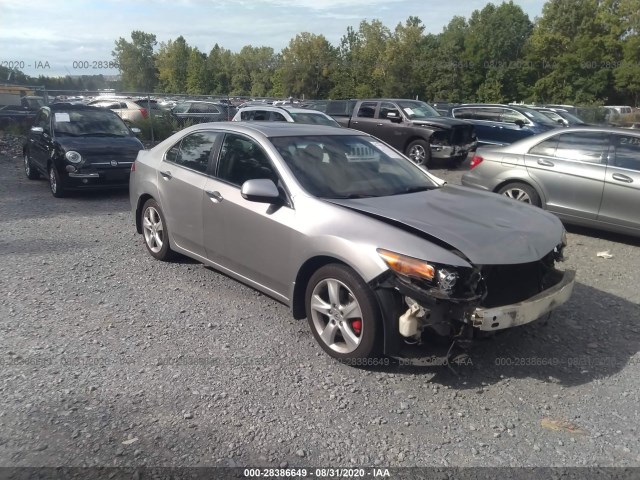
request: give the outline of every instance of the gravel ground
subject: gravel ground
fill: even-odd
[[[183,258],[173,263],[156,262],[147,253],[133,226],[126,192],[80,194],[68,199],[53,199],[45,180],[29,181],[23,176],[18,141],[4,136],[0,142],[0,466],[375,466],[640,466],[640,311],[640,241],[586,230],[570,229],[567,268],[578,269],[578,283],[573,296],[549,321],[515,329],[477,344],[471,353],[472,364],[461,368],[457,377],[444,367],[385,367],[362,370],[331,361],[315,343],[305,321],[294,321],[285,306],[208,268]],[[456,171],[434,168],[434,173],[457,183],[466,164]],[[612,259],[597,258],[595,253],[608,249]]]

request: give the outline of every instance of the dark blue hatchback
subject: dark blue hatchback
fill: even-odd
[[[562,126],[536,110],[515,105],[469,104],[462,104],[449,109],[449,115],[454,118],[468,121],[474,124],[479,145],[507,145],[524,138]]]

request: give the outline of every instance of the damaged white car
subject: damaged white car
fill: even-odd
[[[348,129],[272,122],[201,124],[181,131],[150,150],[140,152],[130,175],[130,196],[136,225],[150,254],[161,261],[176,251],[205,263],[291,306],[294,318],[307,318],[313,335],[328,354],[342,360],[382,355],[402,357],[406,346],[420,344],[431,335],[462,344],[473,339],[476,332],[489,332],[530,323],[568,301],[574,284],[574,272],[556,269],[567,243],[563,226],[553,214],[501,196],[445,184],[387,145],[370,136]]]

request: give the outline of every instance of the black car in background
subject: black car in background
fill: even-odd
[[[192,124],[222,121],[231,121],[238,109],[228,104],[214,102],[200,101],[186,101],[177,104],[171,111],[177,118],[181,124],[187,126]]]
[[[474,125],[479,145],[507,145],[524,138],[563,126],[543,114],[533,109],[520,106],[493,104],[461,104],[450,109],[449,116],[470,122]]]
[[[103,188],[128,188],[130,169],[138,154],[144,147],[119,116],[110,110],[102,108],[61,103],[41,108],[23,146],[24,167],[26,176],[33,181],[42,175],[49,179],[50,188],[54,197],[63,197],[71,190]]]

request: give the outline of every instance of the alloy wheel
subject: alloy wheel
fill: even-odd
[[[503,192],[503,195],[515,200],[530,204],[532,203],[530,196],[527,192],[517,187],[513,187],[508,189]]]
[[[319,282],[313,290],[311,298],[311,313],[313,325],[322,341],[331,349],[340,354],[348,354],[356,350],[361,343],[363,331],[362,310],[352,291],[343,283],[336,279],[328,278]]]
[[[418,165],[424,165],[426,157],[426,152],[424,148],[420,145],[414,145],[410,150],[408,155],[411,160]]]
[[[153,207],[149,207],[144,211],[143,222],[143,229],[145,241],[149,249],[154,253],[158,253],[162,249],[164,242],[164,227],[159,212]]]

